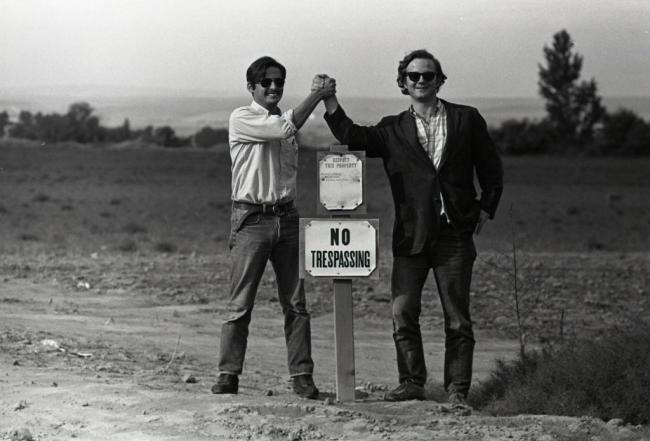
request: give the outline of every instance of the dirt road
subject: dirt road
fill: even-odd
[[[643,439],[643,431],[591,419],[539,416],[494,417],[445,405],[441,385],[442,336],[433,327],[425,333],[427,360],[431,378],[425,402],[387,403],[381,399],[386,389],[395,385],[396,372],[390,326],[382,310],[389,304],[380,301],[355,317],[355,348],[357,399],[353,404],[336,402],[333,321],[330,311],[313,314],[313,344],[316,367],[315,380],[321,390],[321,399],[313,401],[296,398],[288,387],[284,340],[278,306],[271,295],[261,297],[255,310],[245,371],[238,396],[214,396],[208,391],[216,378],[215,366],[223,304],[217,293],[225,283],[225,262],[205,262],[205,258],[169,256],[156,259],[131,257],[127,263],[118,257],[97,257],[90,259],[37,260],[29,264],[4,262],[0,283],[2,311],[0,326],[0,439],[23,440],[382,440],[468,439],[472,440]],[[518,343],[479,328],[475,366],[476,382],[486,377],[495,359],[514,356]],[[150,287],[144,279],[173,282],[171,267],[184,268],[187,274],[207,266],[221,268],[201,277],[213,285],[214,297],[200,295],[192,301],[191,289],[181,292]],[[191,301],[170,302],[173,293]],[[264,285],[273,288],[267,274]]]

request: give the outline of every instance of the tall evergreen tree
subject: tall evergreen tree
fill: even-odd
[[[539,92],[546,101],[547,118],[556,135],[561,142],[574,145],[580,145],[592,140],[595,124],[599,122],[605,113],[605,109],[601,104],[601,98],[597,94],[597,87],[594,79],[578,83],[584,57],[572,51],[574,44],[566,29],[554,34],[552,47],[544,46],[543,50],[546,61],[546,66],[539,65]]]

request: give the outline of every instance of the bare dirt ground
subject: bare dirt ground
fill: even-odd
[[[317,367],[315,379],[323,394],[319,401],[304,400],[293,395],[288,387],[281,319],[271,293],[265,292],[256,308],[240,395],[234,396],[214,396],[208,390],[216,379],[215,366],[223,301],[191,299],[192,292],[177,293],[185,299],[170,302],[158,284],[185,267],[191,274],[184,275],[213,283],[216,290],[224,288],[226,261],[189,256],[185,258],[129,259],[99,256],[85,261],[33,261],[14,268],[3,261],[0,373],[2,400],[0,411],[1,434],[6,439],[24,439],[19,431],[27,428],[35,440],[85,439],[92,440],[253,439],[330,440],[419,439],[510,439],[533,440],[572,439],[643,439],[644,430],[610,424],[595,419],[552,416],[493,417],[448,406],[440,387],[442,340],[438,326],[427,326],[426,341],[431,381],[426,402],[388,403],[380,399],[387,388],[393,386],[396,377],[392,344],[385,302],[371,302],[371,306],[358,305],[355,329],[358,399],[353,403],[336,403],[332,314],[322,311],[313,318],[314,357]],[[517,343],[488,330],[479,330],[476,358],[476,380],[486,378],[495,358],[508,358],[517,352]],[[270,272],[264,282],[271,292],[273,280]],[[71,278],[67,268],[75,268],[76,274]]]
[[[319,400],[302,400],[291,393],[288,382],[285,347],[273,273],[267,268],[255,308],[244,375],[237,396],[213,396],[220,327],[228,286],[228,257],[225,245],[227,210],[227,163],[213,152],[122,153],[78,150],[26,154],[22,149],[0,149],[0,391],[0,439],[11,440],[478,440],[650,440],[650,430],[587,418],[546,415],[498,417],[448,406],[442,390],[442,316],[431,281],[427,286],[422,320],[430,379],[425,402],[385,403],[381,396],[397,382],[388,298],[390,260],[384,249],[380,280],[353,283],[357,399],[352,403],[336,402],[331,287],[327,281],[307,281]],[[503,204],[515,203],[521,215],[515,223],[520,241],[519,274],[525,323],[531,346],[579,336],[596,336],[625,323],[650,320],[648,298],[649,269],[647,179],[644,167],[598,164],[597,174],[573,165],[545,178],[546,171],[558,168],[547,160],[539,167],[516,161],[508,163],[510,185]],[[495,360],[515,357],[519,347],[512,305],[512,269],[506,215],[478,238],[479,257],[472,286],[473,316],[476,326],[475,383],[487,378]],[[569,192],[555,180],[567,170],[587,176]],[[391,219],[381,204],[374,204],[369,215],[390,226]],[[600,181],[601,169],[622,176],[613,187]],[[612,212],[627,233],[612,231]],[[370,194],[386,190],[381,182]],[[384,243],[390,228],[382,229]],[[545,170],[531,177],[529,170]]]

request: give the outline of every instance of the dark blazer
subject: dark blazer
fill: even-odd
[[[493,218],[502,192],[502,164],[496,147],[488,133],[485,121],[475,108],[442,101],[447,115],[447,138],[438,172],[418,140],[416,123],[409,111],[383,118],[376,126],[360,126],[353,123],[340,106],[332,115],[324,115],[328,125],[339,142],[348,146],[350,150],[364,150],[368,157],[381,157],[390,183],[395,210],[392,250],[395,256],[413,255],[422,252],[428,240],[436,240],[440,223],[440,194],[442,193],[448,218],[454,228],[471,234],[477,224],[481,208]],[[474,183],[475,169],[482,195],[478,199]]]

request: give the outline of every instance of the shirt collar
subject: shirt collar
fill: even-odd
[[[440,112],[443,107],[442,100],[438,98],[436,106],[434,110],[432,117],[434,117],[440,114]],[[413,105],[410,105],[409,109],[409,113],[414,117],[425,119],[425,118],[419,115],[414,109]]]
[[[268,110],[256,102],[252,100],[251,108],[257,112],[260,113],[264,113],[268,115],[280,115],[282,114],[280,109],[278,106],[274,112],[272,112]]]

